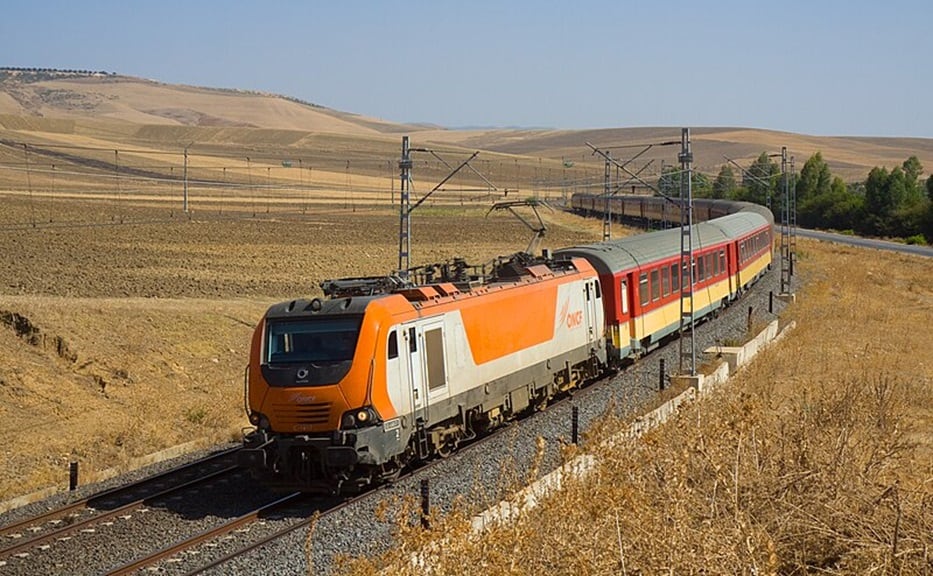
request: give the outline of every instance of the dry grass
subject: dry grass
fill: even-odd
[[[0,439],[4,447],[4,465],[0,474],[0,500],[44,487],[65,484],[68,461],[79,460],[84,480],[105,469],[125,467],[131,459],[195,439],[207,445],[235,440],[243,423],[241,371],[245,346],[253,323],[266,306],[262,301],[211,302],[206,300],[88,299],[28,296],[0,298],[0,309],[13,310],[36,329],[40,340],[36,344],[25,341],[4,325],[0,325]]]
[[[800,266],[807,279],[798,303],[787,312],[799,325],[792,335],[764,353],[720,392],[684,410],[678,420],[610,453],[597,447],[602,462],[594,478],[570,485],[512,525],[499,526],[479,536],[469,533],[469,511],[434,519],[434,529],[428,533],[411,524],[411,511],[403,509],[398,545],[384,556],[347,562],[341,572],[373,575],[387,565],[400,574],[674,574],[929,574],[933,567],[933,334],[927,328],[933,313],[933,260],[803,242]],[[412,566],[412,554],[429,550],[424,564]],[[622,423],[606,423],[602,429],[622,427]]]

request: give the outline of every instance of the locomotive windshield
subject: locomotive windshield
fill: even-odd
[[[264,363],[270,368],[296,369],[297,379],[284,378],[291,381],[275,382],[284,385],[297,384],[316,385],[336,382],[348,372],[354,355],[363,317],[355,316],[340,316],[338,317],[270,322],[267,329]],[[280,378],[272,378],[276,381],[286,375],[279,373]]]

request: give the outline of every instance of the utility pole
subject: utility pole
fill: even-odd
[[[681,290],[680,305],[680,328],[679,351],[680,358],[679,371],[684,375],[688,370],[690,376],[696,376],[696,353],[694,335],[695,324],[693,291],[694,279],[692,228],[693,224],[692,203],[692,154],[689,128],[682,128],[681,151],[678,157],[681,164],[680,185],[681,244],[680,273]]]
[[[789,274],[791,278],[794,276],[796,253],[797,226],[797,208],[796,185],[796,181],[795,160],[793,155],[790,160],[791,166],[790,201],[790,251]]]
[[[188,215],[189,212],[188,189],[188,149],[191,144],[187,144],[184,149],[184,157],[183,180],[183,212]]]
[[[781,294],[788,294],[790,285],[790,262],[791,258],[790,241],[790,227],[791,223],[790,210],[790,193],[788,169],[787,151],[786,147],[782,147],[781,157],[782,191],[783,199],[782,206],[780,227],[781,231],[780,250],[781,254]]]
[[[605,204],[602,241],[605,242],[611,240],[611,204],[610,200],[611,194],[611,173],[612,159],[610,153],[607,151],[604,158],[604,186]]]
[[[411,234],[410,213],[411,209],[410,202],[410,191],[412,160],[410,155],[409,136],[402,136],[402,154],[399,162],[400,174],[400,210],[398,270],[400,278],[407,282],[409,278],[410,258],[410,242]]]
[[[424,148],[410,148],[409,136],[402,136],[402,155],[399,162],[401,186],[400,191],[400,210],[398,276],[407,283],[410,277],[411,235],[411,213],[429,198],[432,194],[440,189],[464,167],[468,167],[480,176],[491,186],[488,180],[474,169],[469,163],[478,156],[479,151],[474,152],[471,156],[456,167],[430,191],[412,205],[410,200],[411,188],[411,171],[413,164],[410,152],[426,152],[432,154],[442,163],[449,167],[448,163],[441,158],[432,150]]]

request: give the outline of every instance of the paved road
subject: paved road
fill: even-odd
[[[832,242],[857,246],[873,248],[912,254],[929,257],[933,257],[933,247],[903,244],[881,240],[871,239],[854,236],[845,235],[798,228],[797,232],[798,236]]]

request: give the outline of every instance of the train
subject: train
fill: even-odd
[[[463,260],[423,267],[406,280],[395,275],[325,281],[320,285],[326,297],[285,301],[270,307],[253,332],[244,380],[244,405],[252,427],[245,434],[238,461],[259,481],[274,488],[316,493],[353,493],[392,480],[413,463],[451,454],[458,446],[522,414],[544,408],[556,396],[602,376],[655,347],[680,326],[679,300],[691,274],[681,260],[680,229],[666,229],[612,241],[545,251],[539,256],[522,253],[496,259],[489,267],[469,267]],[[773,216],[760,206],[735,202],[704,207],[706,218],[693,226],[693,310],[699,320],[736,299],[771,267]],[[624,207],[641,201],[638,218],[666,215],[657,200],[621,199],[616,217],[624,216]],[[579,213],[596,214],[603,198],[575,193],[570,206]]]

